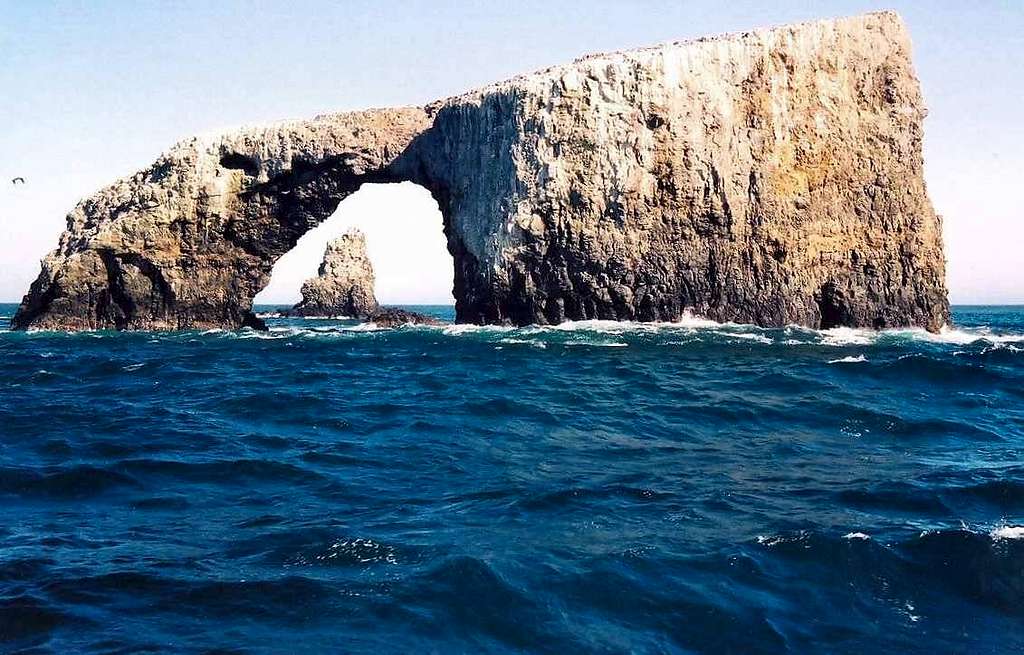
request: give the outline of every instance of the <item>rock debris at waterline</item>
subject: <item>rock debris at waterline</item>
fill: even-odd
[[[267,284],[274,262],[364,183],[411,181],[430,189],[440,207],[454,264],[457,319],[465,323],[549,324],[571,319],[674,320],[688,310],[715,320],[775,325],[939,328],[949,317],[940,224],[926,193],[922,172],[922,124],[925,113],[905,25],[894,13],[875,13],[588,57],[421,107],[368,110],[250,128],[180,142],[145,170],[117,182],[78,204],[13,320],[15,328],[92,329],[169,329],[257,325],[251,299]]]

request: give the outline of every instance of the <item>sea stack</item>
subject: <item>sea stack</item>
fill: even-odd
[[[430,189],[440,207],[455,268],[456,315],[461,323],[550,324],[572,319],[671,321],[689,311],[712,319],[765,325],[940,328],[949,317],[940,221],[926,194],[921,150],[925,112],[905,26],[897,14],[884,12],[591,56],[421,107],[370,110],[238,130],[179,143],[145,170],[117,182],[78,204],[12,322],[17,329],[165,329],[251,325],[251,299],[267,284],[274,262],[364,183],[411,181]]]
[[[302,300],[287,313],[293,316],[307,316],[367,318],[376,313],[378,306],[374,293],[375,283],[373,268],[367,255],[365,235],[360,230],[352,229],[328,243],[317,276],[309,279],[301,287]]]

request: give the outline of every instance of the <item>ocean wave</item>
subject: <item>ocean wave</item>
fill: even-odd
[[[824,642],[842,650],[969,652],[1024,650],[1024,468],[1018,457],[1023,437],[1024,365],[1017,342],[986,339],[1024,333],[1024,311],[954,312],[974,341],[960,346],[919,331],[820,331],[792,326],[774,329],[693,320],[679,324],[584,323],[559,326],[419,326],[375,331],[347,322],[271,319],[269,331],[1,335],[0,344],[0,597],[22,602],[7,615],[28,625],[24,644],[2,641],[11,631],[0,599],[0,650],[47,648],[59,652],[164,650],[171,639],[179,650],[259,650],[285,643],[297,651],[816,652]]]
[[[867,358],[863,355],[852,356],[848,356],[841,358],[829,360],[828,364],[851,363],[862,363],[867,362]]]
[[[1002,525],[1004,526],[999,526],[990,531],[990,536],[996,540],[1011,539],[1013,540],[1024,539],[1024,526],[1014,526]]]
[[[918,328],[900,328],[880,330],[842,327],[819,330],[793,325],[782,328],[764,328],[748,324],[713,321],[688,313],[675,322],[652,322],[593,320],[568,321],[555,325],[532,325],[520,327],[503,325],[449,324],[437,326],[413,325],[396,328],[380,328],[372,322],[319,321],[326,324],[313,326],[305,319],[281,319],[269,317],[271,324],[268,331],[262,332],[245,328],[235,331],[216,329],[196,331],[158,333],[157,339],[194,338],[264,339],[336,337],[340,334],[439,334],[447,337],[528,339],[534,342],[558,342],[561,335],[590,335],[623,337],[614,343],[635,339],[650,343],[677,346],[691,343],[695,337],[713,341],[756,343],[773,347],[825,346],[838,348],[892,346],[903,344],[926,344],[952,346],[986,345],[1015,354],[1024,350],[1024,334],[994,330],[986,326],[972,327],[943,327],[937,334]],[[89,336],[96,338],[112,338],[118,333],[106,331],[91,332],[86,331],[64,337]],[[45,331],[30,331],[29,335],[40,336],[59,334]]]
[[[861,532],[851,532],[843,535],[843,539],[851,539],[868,540],[872,538],[868,534]]]
[[[247,579],[192,579],[147,572],[114,571],[76,577],[66,574],[54,579],[44,587],[50,596],[66,600],[93,598],[96,605],[102,606],[108,598],[116,598],[128,594],[137,602],[142,601],[155,609],[194,618],[195,608],[201,608],[202,614],[224,617],[234,616],[277,623],[308,622],[310,618],[308,611],[309,604],[316,602],[326,606],[339,592],[322,581],[302,576]]]
[[[676,321],[657,321],[649,322],[605,320],[601,319],[579,320],[575,321],[571,320],[557,324],[544,326],[530,326],[526,329],[565,331],[578,331],[615,334],[621,334],[627,332],[644,332],[664,330],[684,330],[730,327],[748,327],[744,325],[732,323],[723,323],[704,318],[688,312]]]
[[[366,538],[345,538],[333,541],[323,551],[297,555],[288,565],[297,566],[316,564],[323,565],[352,565],[385,564],[396,565],[400,562],[395,548]]]
[[[511,326],[489,325],[463,324],[452,324],[443,326],[430,326],[424,325],[419,327],[429,330],[436,330],[448,336],[475,335],[482,334],[486,335],[495,334],[502,334],[517,331],[521,331],[525,334],[529,334],[528,328],[518,328]]]
[[[929,613],[915,600],[925,588],[931,595],[943,594],[946,599],[953,597],[971,605],[979,604],[993,608],[1009,616],[1024,616],[1024,576],[1019,563],[1024,554],[1024,528],[1013,526],[998,526],[985,528],[959,527],[939,527],[916,532],[905,530],[884,539],[875,539],[856,529],[841,535],[818,530],[805,530],[757,536],[754,541],[758,560],[765,562],[784,562],[790,574],[810,584],[829,583],[843,587],[872,589],[874,594],[891,599],[896,607],[906,609],[908,602],[917,621]]]
[[[876,341],[883,333],[861,329],[845,327],[839,327],[819,331],[821,343],[832,346],[870,345]]]
[[[625,348],[629,346],[629,344],[625,342],[613,341],[609,342],[605,341],[587,340],[576,340],[567,342],[564,345],[568,347],[596,347],[619,348]]]
[[[52,498],[61,500],[90,498],[120,488],[138,488],[142,486],[138,479],[127,473],[110,468],[83,464],[63,467],[51,467],[41,470],[23,467],[0,467],[0,493],[24,497]]]
[[[0,597],[0,645],[41,637],[44,638],[58,628],[80,628],[91,623],[91,621],[61,611],[57,605],[27,592],[17,595]]]
[[[504,336],[515,339],[539,338],[549,340],[559,335],[605,335],[636,338],[706,334],[710,338],[732,339],[776,346],[797,346],[820,345],[836,347],[865,346],[905,343],[920,343],[961,346],[982,343],[1017,349],[1016,343],[1024,343],[1024,334],[997,333],[985,328],[944,328],[936,334],[919,328],[905,328],[878,330],[842,327],[819,330],[797,326],[788,326],[784,328],[763,328],[755,325],[727,322],[718,322],[690,315],[674,322],[649,322],[594,320],[568,321],[554,325],[532,325],[520,327],[504,325],[451,324],[439,326],[404,326],[396,331],[438,332],[449,337],[483,337]],[[371,322],[336,328],[347,331],[392,332],[396,329],[380,330]]]
[[[1001,523],[989,527],[972,525],[960,520],[958,527],[943,527],[913,531],[903,530],[904,536],[895,536],[890,540],[875,544],[879,547],[888,549],[915,548],[922,544],[932,542],[950,542],[966,539],[970,540],[983,539],[973,542],[979,545],[987,544],[991,546],[1005,540],[1015,541],[1024,540],[1024,526]],[[797,545],[802,549],[811,549],[833,543],[835,539],[850,541],[874,541],[871,535],[859,530],[852,530],[836,537],[822,531],[802,529],[789,532],[757,535],[753,540],[757,545],[768,549]]]

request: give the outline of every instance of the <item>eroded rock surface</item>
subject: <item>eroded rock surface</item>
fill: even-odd
[[[267,283],[273,262],[363,183],[411,180],[429,188],[440,205],[454,261],[457,318],[462,322],[527,324],[577,319],[673,320],[687,310],[715,319],[773,325],[890,327],[910,324],[937,330],[949,317],[940,226],[924,188],[921,151],[923,106],[904,23],[893,13],[878,13],[583,58],[421,108],[374,110],[251,129],[179,144],[149,169],[104,189],[75,208],[57,250],[50,254],[14,320],[15,327],[143,329],[241,325],[251,321],[251,299]]]
[[[377,312],[378,306],[374,293],[375,283],[373,268],[367,255],[365,236],[361,231],[353,229],[328,243],[318,274],[304,283],[301,289],[302,300],[286,313],[292,316],[313,316],[366,318]]]

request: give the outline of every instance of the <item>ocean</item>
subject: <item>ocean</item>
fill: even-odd
[[[1024,644],[1024,307],[955,307],[955,328],[945,332],[767,329],[690,319],[658,325],[585,322],[521,329],[457,325],[376,331],[349,321],[269,319],[270,332],[90,333],[0,333],[0,652],[439,653],[849,653],[1022,652]],[[451,320],[450,307],[423,310]]]

